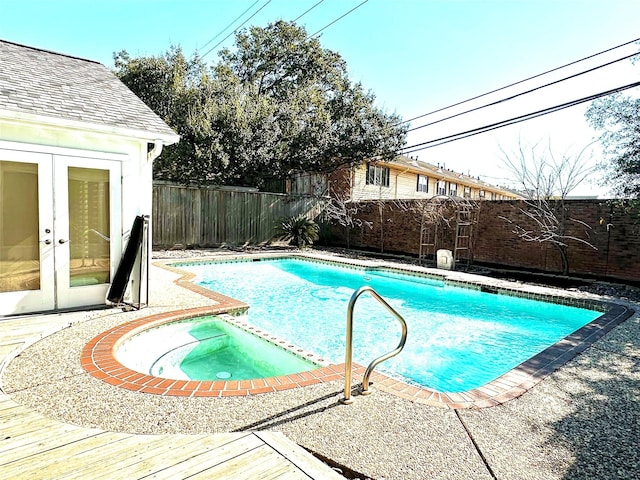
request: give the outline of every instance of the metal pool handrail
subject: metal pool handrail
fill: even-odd
[[[364,292],[368,292],[391,313],[400,322],[402,329],[402,333],[400,341],[398,345],[394,350],[375,359],[370,363],[365,372],[362,383],[361,394],[366,395],[370,393],[369,386],[369,379],[371,374],[376,366],[386,360],[398,354],[403,348],[406,342],[407,334],[407,324],[401,315],[397,312],[372,288],[368,286],[362,286],[352,296],[348,304],[347,317],[345,365],[345,374],[344,397],[341,402],[345,404],[350,404],[354,401],[351,398],[352,343],[353,319],[353,311],[357,300]]]

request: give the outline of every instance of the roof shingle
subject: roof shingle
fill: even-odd
[[[175,132],[118,79],[114,74],[101,64],[93,61],[64,55],[0,40],[0,110],[4,110],[45,116],[146,132],[153,134],[176,136]]]

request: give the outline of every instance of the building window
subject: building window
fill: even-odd
[[[479,190],[479,198],[484,199],[486,195],[485,190],[481,190],[483,189]]]
[[[457,184],[455,183],[450,183],[449,190],[449,196],[454,197],[458,196],[457,195]]]
[[[437,183],[437,194],[440,195],[446,195],[446,182],[443,180],[439,180]]]
[[[427,193],[428,191],[428,177],[423,175],[417,175],[417,191]]]
[[[496,194],[495,192],[491,192],[491,200],[496,200]]]
[[[464,186],[464,198],[471,198],[471,187],[469,186]]]
[[[386,187],[390,186],[389,185],[389,168],[370,164],[367,164],[366,184],[373,185],[378,185]]]

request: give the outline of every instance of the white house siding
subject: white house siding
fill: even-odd
[[[372,199],[393,199],[394,195],[396,179],[390,172],[389,182],[389,186],[373,185],[366,183],[366,165],[354,168],[352,172],[352,199],[356,201]]]
[[[353,168],[352,175],[352,197],[354,201],[377,199],[411,199],[430,198],[433,194],[435,187],[435,180],[429,177],[429,188],[427,193],[417,191],[417,174],[410,172],[395,169],[391,167],[389,175],[389,186],[373,185],[366,183],[366,166]]]
[[[417,191],[417,185],[418,177],[416,173],[399,170],[391,170],[391,176],[396,178],[396,190],[394,193],[394,198],[408,198],[413,199],[428,198],[432,196],[431,180],[430,178],[428,192],[421,192]]]
[[[508,199],[517,197],[505,195],[500,189],[481,182],[479,186],[474,178],[468,180],[466,176],[458,177],[453,173],[449,176],[426,171],[422,172],[399,165],[381,163],[380,166],[389,167],[389,186],[371,185],[366,183],[366,164],[354,168],[351,173],[352,183],[351,182],[352,199],[356,201],[378,199],[413,199],[430,198],[438,194],[437,184],[440,179],[445,181],[445,195],[450,193],[452,184],[456,184],[456,197],[464,198],[464,186],[470,186],[471,190],[470,200],[480,200],[480,190],[485,190],[485,200],[496,199]],[[418,174],[428,177],[428,192],[417,192],[417,182]]]

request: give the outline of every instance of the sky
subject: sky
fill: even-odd
[[[219,49],[234,46],[233,29],[267,25],[278,19],[293,20],[313,8],[297,21],[311,35],[319,31],[321,46],[340,53],[348,65],[349,77],[375,94],[377,107],[406,119],[417,117],[640,38],[640,0],[367,0],[273,0],[0,0],[0,39],[99,61],[112,69],[114,52],[125,50],[134,56],[159,55],[178,44],[188,56],[197,51],[209,62],[216,63]],[[502,159],[506,151],[511,157],[521,144],[525,151],[550,145],[554,155],[574,157],[597,138],[597,132],[588,126],[584,116],[588,102],[548,115],[465,139],[409,153],[420,160],[479,177],[492,184],[512,185],[511,176]],[[595,94],[640,80],[640,64],[624,60],[594,71],[480,111],[410,131],[406,145],[415,145]],[[639,51],[639,45],[631,44],[575,65],[448,110],[410,122],[411,129],[549,83]],[[597,173],[572,194],[608,196]],[[602,158],[598,143],[593,144],[585,154],[594,165]],[[639,86],[626,92],[639,96]]]

